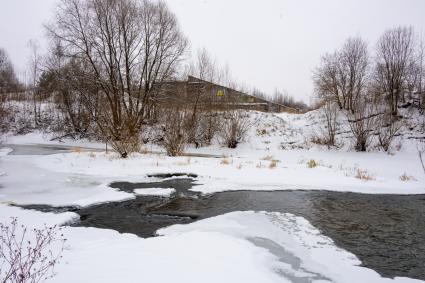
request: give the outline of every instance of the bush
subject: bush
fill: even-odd
[[[363,152],[367,150],[372,139],[373,130],[376,126],[376,114],[372,100],[364,95],[358,98],[353,104],[353,109],[350,111],[346,111],[347,118],[349,123],[350,129],[354,139],[355,143],[354,150]]]
[[[162,143],[165,149],[168,156],[178,156],[182,154],[187,143],[188,137],[187,132],[184,127],[186,120],[187,113],[178,109],[172,109],[166,114],[164,118],[163,129],[163,138]]]
[[[45,226],[44,228],[31,230],[31,235],[24,225],[18,225],[18,219],[13,217],[10,223],[0,223],[0,282],[14,282],[18,283],[33,282],[40,282],[54,276],[53,269],[60,259],[63,251],[64,244],[66,240],[60,232],[61,229],[56,226],[50,227]],[[59,248],[55,253],[52,247],[55,243],[59,243]]]
[[[229,148],[236,148],[238,144],[244,140],[249,130],[252,125],[250,122],[249,117],[245,111],[239,110],[231,110],[223,113],[223,120],[221,124],[221,129],[219,133],[221,140],[222,144],[226,145]]]
[[[141,147],[141,141],[139,136],[137,133],[133,133],[128,131],[122,131],[120,136],[108,140],[108,142],[112,147],[115,150],[120,154],[122,158],[127,158],[129,154],[135,152],[139,152]]]
[[[219,128],[219,116],[217,113],[210,111],[197,111],[194,116],[193,112],[185,121],[184,126],[187,136],[187,142],[195,145],[197,148],[205,144],[210,145],[212,140],[217,132]]]
[[[326,101],[324,105],[322,107],[322,111],[326,119],[326,124],[325,131],[323,128],[322,131],[323,138],[320,139],[320,142],[326,145],[327,145],[329,149],[331,146],[335,146],[335,138],[337,127],[337,111],[338,109],[336,104],[332,101]]]

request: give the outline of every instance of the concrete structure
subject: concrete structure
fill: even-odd
[[[199,105],[200,108],[205,107],[211,107],[220,109],[225,107],[230,108],[255,110],[265,112],[285,112],[298,113],[299,109],[289,107],[260,98],[226,87],[193,77],[194,76],[189,76],[187,81],[175,81],[165,82],[161,84],[160,90],[155,96],[154,101],[162,106],[173,105],[178,105],[183,107],[195,104]]]

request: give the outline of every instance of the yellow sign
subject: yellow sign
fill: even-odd
[[[216,94],[216,96],[224,96],[224,94],[223,90],[218,90]]]

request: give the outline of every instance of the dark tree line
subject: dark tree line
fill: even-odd
[[[277,88],[272,96],[270,96],[260,90],[256,89],[254,89],[252,93],[256,97],[279,104],[292,108],[300,110],[302,112],[308,111],[309,107],[306,103],[301,100],[297,100],[291,95],[284,90],[278,90]]]
[[[6,51],[2,48],[0,48],[0,94],[3,94],[13,92],[20,88],[20,84],[16,76],[14,68],[12,63]]]

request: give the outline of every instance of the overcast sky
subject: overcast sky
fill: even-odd
[[[296,98],[308,101],[313,89],[311,79],[313,69],[320,62],[320,56],[341,46],[347,37],[359,35],[366,39],[372,51],[377,39],[386,29],[400,25],[412,25],[418,33],[425,34],[425,0],[207,0],[166,0],[179,19],[182,29],[192,43],[191,48],[195,52],[198,48],[205,47],[223,64],[227,64],[238,81],[249,86],[254,86],[271,93],[276,88],[285,89]],[[0,19],[0,46],[6,49],[21,74],[24,70],[28,57],[27,41],[35,37],[45,46],[43,24],[51,18],[56,0],[1,0]]]

